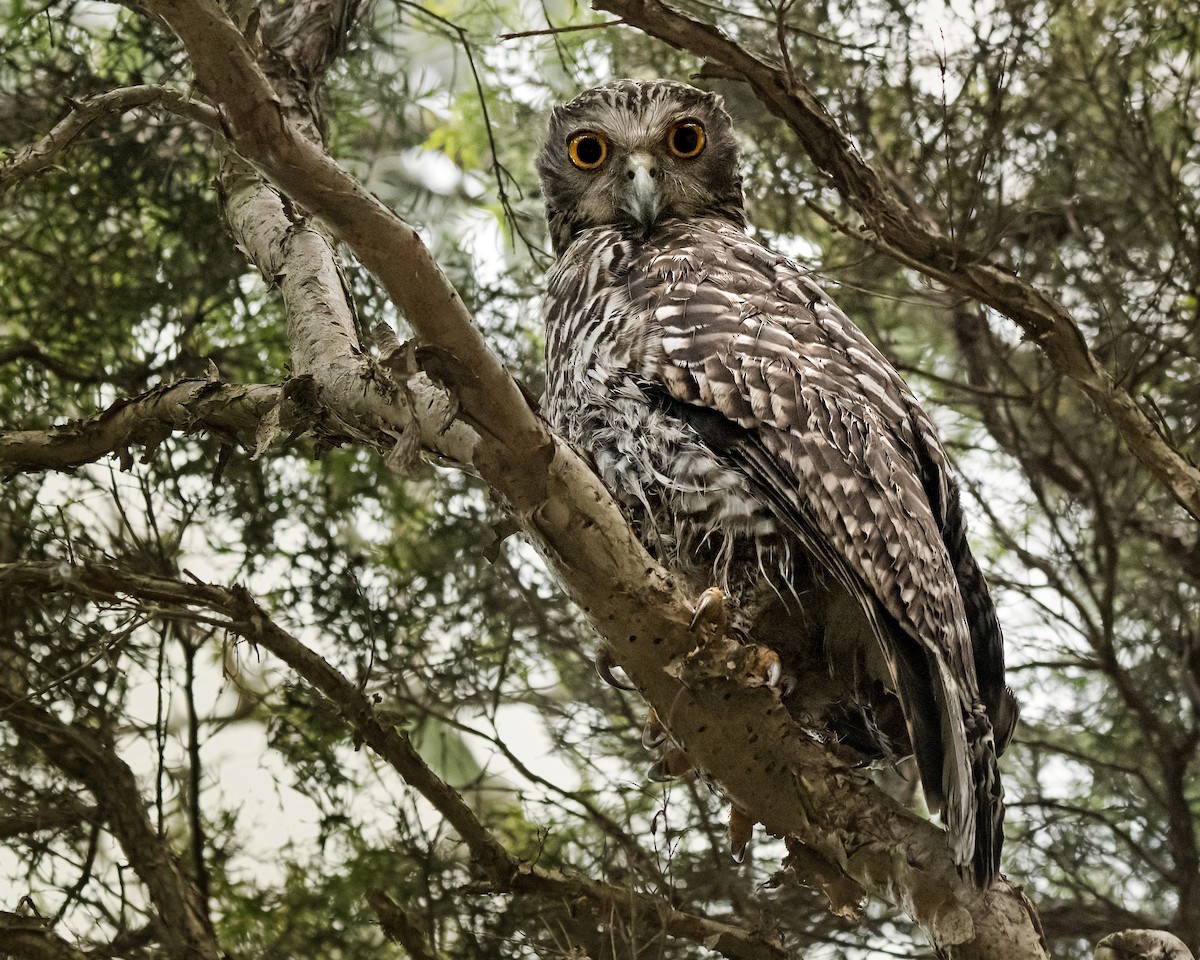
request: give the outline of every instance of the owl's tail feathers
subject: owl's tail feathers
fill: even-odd
[[[987,889],[999,874],[1003,843],[1004,793],[997,760],[997,752],[992,726],[983,704],[978,703],[967,721],[967,733],[971,756],[971,772],[974,789],[975,821],[974,826],[974,848],[969,873],[979,889]]]
[[[986,706],[950,666],[940,647],[918,643],[897,627],[888,633],[888,643],[884,648],[893,677],[894,689],[903,711],[929,812],[940,813],[947,835],[947,842],[956,866],[980,888],[985,890],[998,875],[1002,843],[1003,795],[997,761],[997,735]],[[1007,740],[1016,722],[1016,703],[1010,691],[1005,691],[995,712],[1002,727],[997,732]],[[877,620],[886,622],[883,613],[876,609]]]
[[[998,875],[1003,841],[1003,792],[992,725],[984,704],[976,700],[968,709],[963,700],[959,686],[942,671],[937,671],[934,690],[938,708],[940,732],[940,765],[930,762],[928,743],[916,752],[928,805],[933,812],[940,810],[952,856],[961,874],[981,889],[987,889]]]
[[[989,715],[993,729],[995,741],[995,751],[997,756],[1002,755],[1011,741],[1019,720],[1020,710],[1016,697],[1011,687],[1004,686],[997,699],[995,708],[989,708]]]
[[[997,760],[1011,741],[1019,716],[1019,708],[1012,689],[1004,686],[995,709],[987,711],[982,704],[976,704],[967,722],[968,741],[971,747],[972,775],[975,791],[976,820],[975,825],[975,844],[971,872],[977,888],[986,889],[999,874],[1004,837],[1004,791]]]

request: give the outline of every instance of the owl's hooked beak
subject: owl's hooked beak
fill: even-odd
[[[658,180],[659,172],[652,157],[644,153],[633,153],[629,158],[627,168],[628,183],[625,206],[628,213],[647,231],[651,228],[656,220],[661,208],[661,199]]]

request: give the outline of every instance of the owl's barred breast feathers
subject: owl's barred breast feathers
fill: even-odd
[[[775,649],[797,682],[786,702],[793,714],[817,721],[869,756],[915,755],[930,809],[942,811],[955,860],[986,885],[998,870],[1003,805],[996,760],[1016,724],[1016,706],[1003,681],[1003,648],[994,608],[967,543],[957,489],[932,424],[890,363],[798,267],[745,234],[732,126],[717,96],[678,83],[617,81],[586,93],[555,112],[538,164],[558,261],[550,275],[546,299],[548,412],[553,426],[589,456],[648,547],[695,590],[717,583],[732,596],[744,634]]]

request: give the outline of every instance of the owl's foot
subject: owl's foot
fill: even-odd
[[[781,695],[785,695],[784,688],[785,679],[790,681],[794,685],[794,678],[785,676],[781,660],[777,653],[769,648],[752,643],[747,659],[747,665],[752,677],[756,678],[769,687],[780,690]]]
[[[690,630],[707,635],[724,635],[728,624],[728,617],[723,591],[716,587],[711,587],[702,593],[696,603],[690,625]]]
[[[605,683],[618,689],[629,691],[636,690],[635,686],[621,681],[613,673],[613,669],[617,666],[614,659],[610,648],[606,645],[602,645],[597,651],[594,664],[597,674]]]
[[[649,707],[642,735],[642,743],[649,751],[660,750],[659,757],[651,766],[648,772],[648,778],[659,783],[677,779],[692,771],[692,764],[683,750],[669,740],[669,735],[653,707]]]
[[[785,697],[796,687],[795,677],[785,672],[778,654],[768,648],[748,641],[743,638],[749,657],[748,667],[751,675],[758,684],[764,684],[780,691],[781,696]],[[715,586],[703,592],[697,600],[689,629],[705,638],[719,638],[728,635],[728,615],[724,592]]]
[[[651,750],[659,748],[667,739],[668,735],[666,730],[653,707],[649,707],[642,733],[641,742],[646,749]]]
[[[660,758],[649,769],[648,776],[652,781],[665,782],[681,778],[694,770],[692,763],[683,750],[674,744],[668,744],[663,750]]]
[[[743,862],[747,850],[752,838],[755,821],[741,808],[736,803],[731,803],[728,821],[728,832],[731,848],[731,854],[734,860],[739,863]]]

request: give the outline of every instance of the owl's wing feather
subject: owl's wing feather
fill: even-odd
[[[628,291],[632,307],[647,314],[663,333],[656,378],[701,432],[715,428],[708,413],[718,413],[733,429],[715,443],[773,505],[776,518],[859,600],[883,649],[904,713],[930,807],[942,809],[959,864],[974,859],[982,883],[994,874],[998,853],[999,784],[991,726],[985,706],[1003,701],[1001,640],[991,604],[965,542],[957,492],[931,424],[890,364],[833,303],[792,264],[731,227],[691,223],[630,266]],[[981,669],[987,692],[981,692],[976,668]]]

